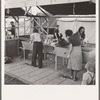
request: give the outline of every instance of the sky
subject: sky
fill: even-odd
[[[36,7],[32,7],[32,14],[37,15],[35,14],[42,12]]]

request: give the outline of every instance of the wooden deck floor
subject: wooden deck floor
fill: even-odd
[[[61,77],[63,76],[60,75],[64,74],[62,75],[70,74],[70,72],[66,67],[62,66],[62,58],[58,58],[58,67],[57,71],[55,68],[54,70],[54,60],[50,60],[50,58],[48,58],[47,63],[47,65],[44,65],[44,67],[40,69],[36,67],[34,67],[28,64],[31,64],[31,60],[28,60],[24,61],[19,58],[15,58],[17,59],[13,59],[13,62],[9,64],[5,64],[5,74],[7,74],[19,79],[20,80],[28,84],[33,85],[80,85],[81,83],[82,75],[84,72],[84,70],[80,71],[77,76],[78,76],[78,81],[75,82],[75,81]]]

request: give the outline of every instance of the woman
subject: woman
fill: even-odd
[[[61,36],[62,38],[62,35],[59,31],[59,26],[58,24],[54,30],[54,39],[58,40]]]
[[[78,30],[79,33],[81,38],[81,43],[84,44],[85,36],[85,29],[82,25]]]
[[[33,46],[32,59],[32,66],[37,67],[36,62],[37,57],[38,59],[38,67],[41,68],[42,68],[42,52],[43,46],[41,36],[36,28],[35,30],[34,28],[33,33],[32,35],[31,33],[30,40],[34,42]]]
[[[54,39],[58,39],[59,37],[59,26],[58,24],[54,30]]]
[[[74,34],[73,33],[71,30],[67,30],[66,32],[66,36],[69,37],[69,50],[67,58],[69,59],[68,62],[68,69],[72,70],[71,71],[71,76],[69,76],[69,78],[74,80],[75,82],[76,80],[76,76],[78,71],[82,69],[82,57],[81,44],[81,40],[79,32],[78,32]]]

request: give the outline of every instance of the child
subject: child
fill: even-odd
[[[82,81],[82,85],[94,85],[95,83],[95,61],[93,60],[92,60],[88,61],[88,62],[85,66],[85,67],[87,70],[88,71],[84,73],[83,76]]]

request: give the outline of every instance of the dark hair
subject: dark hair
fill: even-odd
[[[32,31],[38,33],[38,30],[36,28]]]
[[[73,33],[73,31],[69,29],[65,31],[66,38],[67,36],[71,36]]]
[[[12,20],[10,23],[14,23]]]
[[[62,38],[63,36],[61,32],[59,38]]]
[[[85,29],[82,25],[81,27],[79,27],[78,31],[79,33],[81,29]]]
[[[59,25],[55,26],[58,27],[59,27]]]

